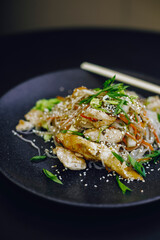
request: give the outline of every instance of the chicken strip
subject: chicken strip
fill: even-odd
[[[19,131],[27,131],[31,130],[34,126],[33,124],[27,121],[21,120],[19,120],[19,122],[17,126],[16,125],[16,130]]]
[[[102,142],[116,143],[121,142],[125,134],[124,132],[117,129],[112,128],[110,129],[105,129],[102,133],[101,130],[95,129],[89,129],[84,131],[83,133],[85,137],[89,137],[91,141],[97,142],[97,141],[99,142],[104,141]]]
[[[109,115],[107,113],[91,108],[87,108],[85,112],[82,114],[81,115],[82,119],[84,120],[85,117],[85,120],[89,121],[94,127],[98,128],[102,126],[110,126],[116,119],[116,117]]]
[[[86,168],[86,163],[84,159],[76,156],[74,153],[69,150],[66,149],[62,147],[58,147],[58,145],[55,150],[54,148],[54,153],[56,153],[58,158],[62,163],[63,165],[71,170],[81,170]]]
[[[79,153],[83,155],[85,159],[90,160],[100,161],[107,167],[105,168],[109,168],[113,171],[115,171],[124,178],[131,179],[138,179],[143,180],[143,179],[138,173],[134,171],[132,167],[128,167],[125,163],[124,161],[123,165],[117,158],[115,158],[111,151],[107,146],[92,142],[89,141],[79,136],[66,133],[67,134],[59,133],[56,137],[56,141],[61,144],[66,148],[73,152]]]
[[[30,111],[25,115],[25,119],[31,123],[35,126],[41,127],[42,123],[43,113],[42,111],[34,109],[30,109],[32,110]]]
[[[85,96],[86,97],[94,94],[95,92],[92,90],[86,89],[88,88],[81,86],[83,87],[75,88],[72,94],[73,99],[74,98],[79,97],[84,97]]]

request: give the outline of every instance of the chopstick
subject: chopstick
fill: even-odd
[[[81,69],[86,70],[90,72],[95,73],[102,76],[112,78],[115,74],[116,76],[116,80],[133,86],[146,90],[152,92],[159,94],[160,94],[160,86],[159,86],[155,84],[150,83],[138,78],[133,77],[126,74],[121,73],[107,68],[94,64],[88,62],[84,62],[80,65]]]

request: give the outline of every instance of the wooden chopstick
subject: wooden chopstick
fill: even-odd
[[[88,62],[84,62],[80,65],[81,69],[86,70],[90,72],[95,73],[102,76],[112,78],[115,74],[116,76],[116,80],[133,86],[158,94],[160,94],[160,86],[159,86],[155,84],[150,83],[138,78],[133,77],[126,74],[121,73],[107,68],[94,64]]]

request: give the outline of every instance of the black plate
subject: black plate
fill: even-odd
[[[116,182],[115,177],[107,176],[109,174],[104,170],[97,170],[93,168],[86,171],[63,171],[63,165],[56,159],[48,159],[39,163],[34,163],[30,162],[30,158],[35,155],[37,155],[37,151],[28,143],[24,142],[12,134],[12,129],[14,129],[19,119],[22,119],[25,113],[30,110],[38,99],[54,97],[58,95],[66,96],[74,88],[83,85],[92,88],[102,86],[104,79],[78,69],[72,69],[59,72],[52,73],[35,78],[21,84],[11,90],[2,97],[0,103],[0,139],[1,145],[0,156],[1,160],[0,164],[1,172],[14,183],[23,188],[39,196],[58,202],[73,205],[89,207],[103,207],[107,208],[114,207],[121,207],[137,205],[146,203],[160,199],[160,190],[159,186],[160,172],[158,169],[160,165],[151,164],[151,168],[155,171],[148,170],[146,171],[151,173],[147,175],[145,183],[139,182],[133,182],[127,185],[134,191],[125,195],[123,195]],[[41,169],[46,168],[56,174],[56,168],[52,168],[50,167],[56,164],[64,184],[60,185],[53,182],[44,176]],[[45,145],[42,139],[33,135],[27,135],[26,138],[31,139],[35,139],[37,145],[42,146],[41,151],[43,153]],[[138,92],[146,96],[151,94],[138,89]],[[64,87],[64,91],[62,92],[62,87]]]

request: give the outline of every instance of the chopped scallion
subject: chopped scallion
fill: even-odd
[[[36,161],[40,162],[38,161],[43,160],[47,157],[44,155],[42,156],[35,156],[30,159],[30,161],[34,162],[38,162]]]
[[[118,176],[119,175],[116,175],[116,179],[119,186],[122,191],[123,194],[127,193],[125,192],[128,191],[132,191],[132,190],[121,182]]]
[[[53,181],[60,184],[64,184],[56,177],[58,176],[56,176],[46,169],[43,169],[44,174]]]
[[[122,159],[124,158],[122,157],[118,154],[117,153],[112,151],[112,154],[122,163],[126,160]]]
[[[131,164],[136,171],[142,176],[145,177],[146,175],[145,170],[142,164],[138,162],[133,158],[129,155],[128,154],[128,159]]]

